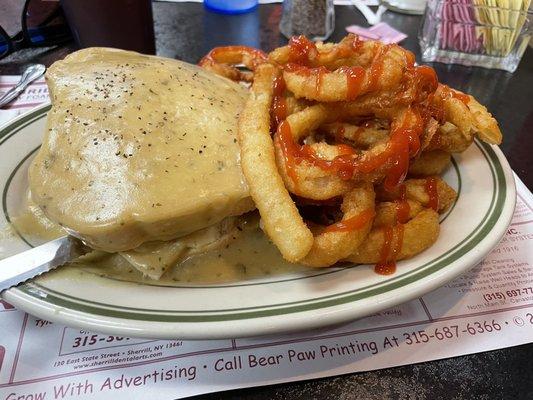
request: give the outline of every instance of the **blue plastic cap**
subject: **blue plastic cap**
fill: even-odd
[[[225,14],[238,14],[245,13],[251,11],[257,7],[258,0],[204,0],[204,4],[206,8],[215,12]]]

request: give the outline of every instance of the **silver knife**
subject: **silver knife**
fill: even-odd
[[[0,260],[0,293],[4,290],[8,289],[43,273],[51,270],[88,252],[89,248],[85,246],[77,239],[71,236],[64,236],[39,246],[7,258]]]

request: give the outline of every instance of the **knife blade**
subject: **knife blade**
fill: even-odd
[[[27,280],[53,269],[87,253],[89,249],[82,244],[79,240],[71,236],[64,236],[59,238],[18,254],[11,256],[0,261],[0,293]]]

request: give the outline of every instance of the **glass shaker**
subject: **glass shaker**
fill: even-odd
[[[288,38],[298,35],[304,35],[313,40],[325,40],[331,35],[334,29],[334,21],[335,17],[333,0],[283,0],[283,11],[280,26],[280,30],[284,36]]]

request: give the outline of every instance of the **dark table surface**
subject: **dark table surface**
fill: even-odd
[[[202,397],[212,399],[240,398],[245,399],[400,399],[533,399],[533,345],[524,345],[511,348],[450,359],[317,380],[211,394]],[[227,16],[206,12],[200,4],[158,2],[153,4],[157,55],[180,59],[194,63],[213,46],[233,44],[247,44],[268,51],[287,42],[279,33],[278,25],[281,14],[281,5],[262,5],[254,12],[237,16]],[[491,111],[499,122],[504,134],[504,142],[501,147],[514,170],[529,188],[533,190],[533,171],[531,159],[533,151],[533,50],[528,47],[517,71],[513,74],[501,71],[434,63],[440,81],[473,95]],[[20,74],[25,64],[37,61],[48,65],[76,49],[73,43],[58,48],[30,49],[16,53],[0,61],[0,74]],[[392,26],[404,32],[410,36],[401,44],[420,57],[417,35],[420,17],[387,12],[382,19]],[[330,40],[337,41],[345,35],[345,27],[351,24],[365,25],[362,16],[350,6],[336,6],[336,28]],[[17,0],[0,0],[0,24],[8,31],[16,31],[19,18],[17,7],[24,2]]]

